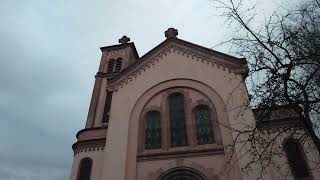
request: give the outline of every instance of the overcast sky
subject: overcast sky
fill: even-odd
[[[71,146],[75,141],[75,133],[84,127],[94,82],[94,76],[97,71],[101,54],[98,47],[116,44],[121,36],[126,35],[134,41],[140,55],[141,56],[165,39],[164,32],[169,26],[179,29],[179,38],[211,48],[228,37],[230,33],[222,18],[215,16],[218,12],[212,6],[209,0],[92,0],[29,0],[22,1],[2,0],[0,7],[0,139],[0,180],[65,180],[69,178],[73,157]],[[262,0],[259,4],[263,10],[272,9],[273,5],[263,4]]]

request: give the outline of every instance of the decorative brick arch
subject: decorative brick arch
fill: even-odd
[[[218,180],[218,175],[216,174],[214,169],[209,168],[205,168],[198,164],[184,161],[181,158],[174,163],[170,163],[165,166],[160,168],[155,172],[150,172],[149,177],[148,175],[148,180],[171,180],[168,178],[180,175],[184,173],[188,174],[191,178],[194,178],[191,180]]]
[[[158,180],[173,180],[179,177],[182,177],[187,180],[208,180],[208,178],[201,173],[196,170],[192,168],[184,167],[179,167],[171,169],[164,173],[160,175],[157,179]]]
[[[207,95],[195,89],[189,87],[183,86],[184,87],[178,86],[180,87],[172,87],[159,92],[149,99],[144,106],[140,114],[139,129],[139,137],[138,154],[150,154],[162,152],[161,149],[165,151],[169,149],[174,150],[171,146],[170,134],[171,134],[170,128],[169,107],[169,99],[170,95],[177,93],[182,94],[185,102],[184,105],[186,129],[188,146],[194,147],[201,145],[197,143],[197,133],[196,120],[194,114],[195,107],[203,105],[208,107],[210,114],[212,122],[211,123],[211,129],[213,133],[213,143],[201,144],[203,148],[210,148],[213,144],[222,145],[221,140],[219,124],[217,122],[217,115],[214,104],[211,101]],[[161,118],[161,148],[152,149],[147,150],[144,148],[145,142],[145,136],[146,120],[145,115],[149,112],[155,110],[161,113]],[[156,100],[157,104],[153,104],[149,105],[149,102],[156,102],[152,100]]]
[[[203,83],[195,80],[189,79],[174,79],[162,82],[150,88],[146,91],[139,97],[132,110],[130,115],[129,124],[129,132],[130,136],[128,137],[126,169],[126,180],[131,180],[136,178],[136,160],[138,152],[139,123],[141,113],[143,110],[145,104],[154,96],[160,92],[170,88],[179,87],[191,88],[200,92],[207,96],[208,98],[215,107],[217,114],[219,123],[225,126],[229,127],[230,125],[229,119],[225,104],[222,98],[214,89]],[[220,132],[228,141],[232,142],[232,137],[230,133],[225,129],[221,129]]]

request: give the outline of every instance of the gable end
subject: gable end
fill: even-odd
[[[176,39],[168,39],[160,44],[156,47],[147,53],[121,73],[118,75],[109,79],[108,84],[109,89],[116,90],[126,84],[136,79],[140,75],[142,71],[145,71],[155,64],[157,62],[162,59],[170,53],[175,53],[180,54],[188,58],[195,59],[196,61],[200,61],[204,63],[211,64],[212,66],[216,65],[220,68],[223,68],[223,70],[227,70],[231,73],[240,74],[245,72],[247,67],[245,61],[231,56],[225,56],[220,54],[216,55],[216,51],[210,53],[207,49],[205,53],[202,48],[198,48],[202,46],[198,46],[196,48],[190,47],[190,45],[187,46],[183,43],[187,42],[180,40],[176,41]],[[195,44],[191,44],[192,46]]]

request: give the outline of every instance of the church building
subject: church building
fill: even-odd
[[[248,69],[246,60],[215,51],[178,38],[178,31],[171,27],[165,33],[165,40],[142,56],[139,56],[134,43],[128,37],[123,36],[116,45],[101,47],[102,55],[98,71],[95,77],[95,81],[85,128],[76,133],[77,140],[73,145],[74,157],[70,180],[240,180],[255,179],[259,176],[254,169],[249,174],[243,171],[249,158],[246,150],[239,145],[234,146],[236,153],[229,153],[229,147],[238,136],[233,130],[256,125],[262,110],[253,110],[240,108],[250,103],[249,96],[244,79]],[[299,144],[292,141],[283,151],[286,155],[284,159],[278,159],[288,165],[288,171],[286,176],[275,168],[270,167],[263,172],[263,179],[271,180],[292,179],[320,179],[319,164],[312,164],[307,159],[319,160],[319,155],[316,150],[305,153],[302,147],[298,149]],[[286,117],[277,121],[259,124],[260,132],[273,133],[270,128],[289,126],[296,119],[294,113],[288,113]],[[291,162],[290,158],[299,161],[299,166]],[[283,107],[279,112],[288,112],[288,108]],[[284,136],[281,143],[288,142]],[[300,128],[303,132],[303,128],[295,126],[291,128]]]

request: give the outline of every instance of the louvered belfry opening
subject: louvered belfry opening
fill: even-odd
[[[118,58],[116,62],[116,64],[114,72],[117,73],[121,71],[122,65],[122,60],[123,62],[122,58]]]
[[[114,73],[119,73],[122,69],[123,59],[120,57],[115,60],[116,59],[110,59],[108,63],[107,69],[107,73],[109,74]]]
[[[113,72],[115,61],[114,59],[111,59],[108,63],[107,73],[113,73]]]

